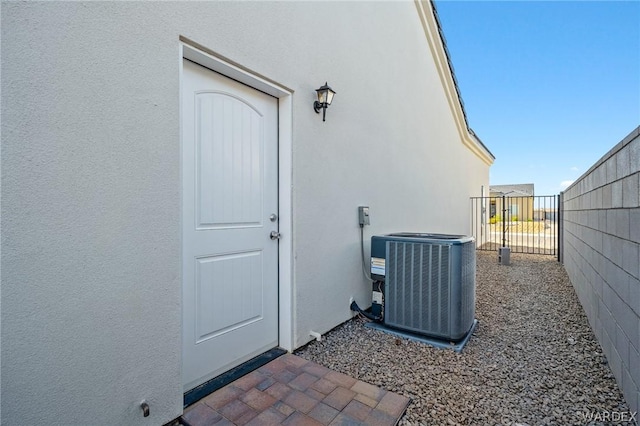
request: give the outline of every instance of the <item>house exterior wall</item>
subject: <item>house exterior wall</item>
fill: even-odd
[[[504,213],[504,209],[502,196],[497,197],[491,196],[490,203],[495,203],[495,216],[497,221],[501,221],[505,219],[508,221],[528,221],[534,219],[534,197],[505,197],[507,213],[505,218]]]
[[[361,276],[357,205],[369,205],[372,225],[365,229],[366,249],[371,235],[397,231],[470,233],[469,196],[479,196],[481,185],[488,187],[489,162],[482,160],[461,142],[460,127],[414,3],[214,2],[2,2],[2,354],[1,421],[8,424],[162,424],[182,414],[181,353],[181,302],[180,37],[184,37],[293,90],[293,225],[294,347],[308,343],[310,330],[325,332],[351,317],[347,302],[352,295],[363,306],[370,304],[370,287]],[[315,89],[326,81],[338,92],[324,122],[312,111]],[[143,419],[139,405],[144,398],[150,404],[151,418]]]
[[[603,157],[586,173],[564,192],[563,211],[564,238],[563,261],[568,274],[617,381],[631,410],[640,411],[640,202],[640,126]]]

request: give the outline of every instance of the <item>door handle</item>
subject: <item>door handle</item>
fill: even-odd
[[[273,240],[277,240],[281,238],[281,234],[279,232],[275,231],[271,231],[270,235],[270,239]]]

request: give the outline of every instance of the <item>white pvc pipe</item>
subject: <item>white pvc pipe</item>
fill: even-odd
[[[321,334],[312,330],[311,332],[310,330],[310,335],[314,337],[316,340],[317,341],[321,341]]]

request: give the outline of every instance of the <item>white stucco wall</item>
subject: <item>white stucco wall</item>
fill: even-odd
[[[161,424],[181,414],[181,301],[179,37],[183,36],[293,90],[294,345],[307,343],[309,330],[325,332],[351,316],[347,304],[351,295],[363,306],[369,303],[370,291],[361,274],[356,206],[370,205],[372,226],[366,228],[365,236],[396,231],[470,233],[469,196],[480,196],[480,185],[488,186],[488,167],[462,144],[413,3],[310,2],[218,3],[76,2],[2,3],[2,110],[2,424]],[[316,88],[326,81],[338,92],[324,122],[312,109]],[[144,420],[138,406],[142,398],[150,401],[151,417]]]

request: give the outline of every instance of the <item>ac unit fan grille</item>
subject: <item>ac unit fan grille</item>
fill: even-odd
[[[388,241],[386,253],[387,273],[385,284],[385,323],[391,326],[452,340],[462,337],[471,327],[475,313],[475,251],[473,243],[465,244],[454,249],[449,244],[429,244]]]

